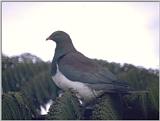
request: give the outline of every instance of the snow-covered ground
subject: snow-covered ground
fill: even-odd
[[[41,115],[46,115],[48,113],[49,109],[53,102],[54,101],[50,100],[45,104],[44,108],[43,106],[40,106],[41,111]]]

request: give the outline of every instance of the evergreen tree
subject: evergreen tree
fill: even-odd
[[[110,94],[106,94],[101,97],[102,98],[97,99],[97,102],[94,107],[92,114],[92,119],[95,120],[115,120],[122,119],[123,113],[122,115],[123,110],[123,106],[122,101],[120,97],[122,96],[118,94],[108,95]]]
[[[68,91],[65,92],[62,96],[63,97],[58,97],[51,106],[49,110],[49,113],[47,115],[47,119],[50,120],[77,120],[81,118],[81,110],[80,105],[77,98],[74,93],[68,90]]]
[[[30,105],[28,101],[21,93],[17,92],[10,92],[6,94],[4,93],[2,96],[2,119],[5,120],[18,120],[23,119],[21,120],[27,119],[31,119],[35,116],[33,112],[32,111],[31,109],[30,111],[30,106],[28,105]]]
[[[54,102],[49,111],[47,115],[47,119],[84,119],[84,110],[80,106],[78,100],[73,92],[69,91],[65,92],[62,97],[57,97],[59,90],[52,80],[50,74],[51,62],[44,62],[39,58],[33,55],[27,53],[19,56],[9,57],[3,54],[2,55],[2,115],[2,119],[8,120],[9,119],[37,119],[40,114],[40,105],[44,105],[48,100],[52,99]],[[129,86],[136,90],[145,90],[149,93],[140,93],[125,95],[114,94],[112,95],[105,95],[100,98],[96,98],[96,103],[93,107],[92,113],[88,114],[88,119],[127,119],[125,120],[132,119],[159,119],[159,70],[147,69],[129,64],[122,65],[114,62],[110,63],[106,61],[100,60],[94,60],[107,68],[116,75],[119,80],[123,80],[128,82]]]

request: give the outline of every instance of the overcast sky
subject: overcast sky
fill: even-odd
[[[127,63],[133,64],[137,66],[142,66],[148,68],[158,68],[159,64],[159,3],[153,2],[94,2],[2,2],[2,52],[9,56],[17,55],[26,52],[32,53],[41,58],[45,61],[52,60],[54,53],[55,43],[51,41],[45,41],[46,38],[53,32],[57,30],[63,30],[69,34],[77,50],[78,50],[88,57],[106,60],[110,62]]]

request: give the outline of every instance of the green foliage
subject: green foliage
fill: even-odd
[[[15,103],[14,100],[7,101],[5,97],[2,101],[3,105],[2,110],[4,119],[30,119],[32,118],[31,117],[27,117],[28,113],[23,115],[18,112],[14,111],[15,110],[19,110],[17,105],[21,105],[22,101],[20,102],[18,101],[23,99],[28,101],[26,103],[29,108],[31,113],[34,117],[32,117],[33,118],[37,117],[40,113],[40,105],[44,105],[49,99],[54,99],[56,98],[58,89],[53,82],[50,75],[50,63],[45,63],[39,60],[38,58],[38,61],[33,63],[30,59],[30,58],[22,56],[24,57],[22,58],[28,58],[26,62],[26,60],[22,61],[19,62],[18,56],[9,58],[9,57],[2,55],[2,82],[3,95],[10,97],[7,95],[10,95],[10,90],[14,94],[15,99],[16,97],[17,99]],[[10,113],[6,113],[6,112],[10,107],[14,107],[12,112]],[[23,106],[19,108],[22,108],[22,114],[23,112]],[[18,95],[20,93],[21,97]],[[20,115],[22,116],[20,118],[19,114]],[[9,104],[9,108],[7,104]],[[25,104],[24,107],[26,106]]]
[[[125,95],[124,98],[125,105],[124,116],[123,118],[126,119],[136,119],[134,120],[138,119],[136,120],[141,119],[148,119],[148,109],[147,109],[149,105],[148,99],[146,98],[148,98],[148,94],[146,93],[141,93],[137,94]]]
[[[3,92],[14,91],[19,91],[21,87],[24,83],[29,81],[40,72],[43,71],[48,71],[49,69],[49,64],[42,62],[33,63],[31,62],[23,62],[15,61],[14,57],[10,58],[2,55],[2,80],[3,80],[2,82]],[[16,60],[18,60],[17,58]]]
[[[137,90],[147,90],[149,92],[148,95],[143,96],[144,97],[143,102],[147,102],[146,109],[145,113],[146,112],[148,112],[148,114],[142,115],[141,116],[141,117],[137,115],[136,119],[140,118],[143,119],[156,119],[158,118],[159,108],[159,79],[158,75],[153,72],[149,72],[149,71],[143,68],[137,68],[133,66],[127,64],[123,66],[123,70],[125,70],[126,71],[119,72],[118,76],[120,79],[127,80],[130,86]],[[134,108],[136,105],[140,105],[140,107],[143,107],[142,103],[139,102],[135,103]],[[139,112],[137,107],[137,109],[132,109],[136,111],[133,112]],[[141,110],[141,114],[144,114],[143,110],[142,112]],[[136,97],[138,96],[137,94]],[[142,95],[140,96],[142,97]]]
[[[23,119],[21,120],[28,119],[32,119],[35,115],[30,108],[30,105],[28,100],[26,99],[24,95],[18,92],[10,92],[6,94],[3,94],[2,97],[2,119],[5,120],[12,120],[19,119],[17,120]]]
[[[77,99],[73,93],[69,91],[65,92],[62,97],[57,97],[57,93],[59,89],[56,87],[51,78],[50,71],[51,64],[43,61],[35,56],[28,54],[23,54],[20,56],[9,57],[2,55],[2,110],[2,119],[12,119],[36,119],[36,117],[40,115],[40,105],[44,105],[50,99],[54,100],[53,104],[50,108],[49,112],[47,115],[47,119],[65,119],[83,119],[85,110],[84,112],[85,106],[82,110]],[[94,107],[91,111],[92,113],[88,115],[89,119],[127,119],[159,119],[159,70],[147,69],[140,67],[136,67],[130,64],[124,64],[123,66],[118,63],[110,63],[106,61],[100,60],[94,60],[98,63],[109,69],[113,73],[117,76],[118,79],[127,81],[130,87],[134,88],[136,90],[147,90],[149,93],[138,93],[126,95],[113,94],[111,95],[105,95],[101,98],[98,98],[95,105],[92,106]]]
[[[122,116],[121,111],[123,111],[122,103],[121,102],[122,100],[120,99],[120,95],[116,94],[117,95],[106,95],[108,94],[105,95],[97,101],[97,102],[94,107],[92,114],[92,119],[95,120],[113,120],[122,119]]]
[[[44,105],[49,99],[55,99],[57,97],[57,93],[58,89],[53,82],[50,76],[48,71],[44,71],[39,73],[35,76],[28,82],[24,85],[20,91],[28,98],[29,98],[35,107],[35,108],[39,108],[40,105]]]
[[[104,66],[105,67],[109,68],[113,73],[117,75],[117,77],[121,80],[125,80],[128,82],[129,86],[136,90],[146,90],[148,91],[148,95],[144,94],[137,94],[133,95],[133,94],[125,97],[124,102],[131,104],[133,104],[129,106],[129,110],[126,106],[126,111],[124,117],[126,119],[158,119],[159,117],[159,94],[159,77],[158,75],[159,71],[157,70],[147,69],[140,67],[136,67],[130,64],[125,64],[122,66],[118,65],[120,64],[113,63],[109,63],[105,61],[100,60],[102,61],[95,60]]]
[[[50,120],[76,120],[80,119],[81,115],[81,112],[80,105],[77,98],[74,93],[70,91],[66,91],[62,96],[63,97],[58,97],[51,106],[49,110],[49,113],[47,115],[47,119]]]

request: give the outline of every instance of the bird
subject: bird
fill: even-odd
[[[129,91],[129,87],[127,83],[124,81],[117,79],[117,77],[111,72],[110,72],[108,68],[104,67],[98,63],[93,59],[87,57],[76,49],[73,44],[72,40],[69,34],[63,31],[57,31],[53,32],[46,40],[51,40],[55,42],[56,46],[54,55],[51,66],[51,72],[52,78],[55,84],[61,89],[65,91],[65,90],[69,90],[69,89],[75,92],[77,97],[82,101],[85,102],[89,102],[92,100],[97,98],[105,93],[126,93]]]

